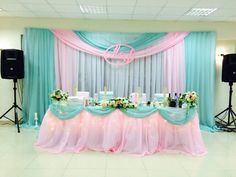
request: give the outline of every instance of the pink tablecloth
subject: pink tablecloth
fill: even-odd
[[[83,111],[72,119],[64,121],[57,118],[49,111],[45,114],[43,122],[40,128],[38,139],[35,146],[55,153],[67,151],[72,152],[78,152],[86,150],[102,151],[107,152],[123,152],[137,154],[142,154],[142,155],[165,151],[171,151],[187,153],[193,155],[203,155],[207,152],[204,145],[199,127],[199,122],[197,114],[195,116],[192,120],[184,125],[174,125],[169,123],[161,117],[159,113],[155,113],[148,117],[142,119],[129,117],[124,114],[121,111],[117,110],[106,116],[102,117],[93,115],[89,112]]]

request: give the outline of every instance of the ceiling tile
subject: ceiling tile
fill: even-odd
[[[26,11],[27,10],[23,5],[19,4],[12,4],[4,3],[6,4],[1,4],[0,7],[1,8],[6,11]]]
[[[189,8],[195,5],[198,1],[199,0],[168,0],[168,1],[165,7],[189,7]]]
[[[47,4],[47,1],[43,0],[18,0],[18,2],[25,4],[25,3],[36,4]]]
[[[218,9],[211,14],[209,15],[211,16],[215,16],[228,17],[232,16],[236,14],[236,9],[222,8],[220,8]]]
[[[47,3],[54,4],[68,4],[73,5],[77,4],[76,0],[46,0],[49,2]]]
[[[152,14],[150,15],[155,15],[159,13],[161,9],[161,7],[147,6],[136,6],[134,12],[134,14],[141,14],[148,15]]]
[[[81,10],[80,12],[80,7],[77,5],[53,5],[53,7],[56,11],[61,12],[71,12],[71,13],[75,12],[79,12],[80,14]]]
[[[145,0],[137,0],[137,1],[136,5],[139,6],[156,6],[160,7],[164,6],[167,2],[167,0],[147,0],[149,1]]]
[[[9,3],[18,3],[20,1],[16,0],[0,0],[1,5],[2,4]]]
[[[236,8],[236,1],[234,0],[225,0],[222,2],[224,2],[221,7],[224,8]]]
[[[193,7],[206,8],[220,8],[226,3],[225,0],[201,0]]]
[[[35,12],[39,11],[41,12],[48,11],[54,11],[54,10],[51,6],[47,4],[43,5],[44,4],[40,4],[34,5],[36,4],[31,4],[27,3],[29,4],[25,4],[25,8],[26,6],[29,10],[33,11],[37,11]]]
[[[108,8],[107,6],[108,13],[111,14],[132,14],[133,12],[133,7],[131,6],[109,6]]]
[[[107,5],[110,6],[134,6],[136,4],[136,0],[107,0]]]
[[[190,9],[188,8],[163,8],[158,15],[163,16],[172,16],[179,15],[183,15]]]
[[[77,4],[87,5],[100,6],[105,6],[106,4],[106,0],[77,0]]]

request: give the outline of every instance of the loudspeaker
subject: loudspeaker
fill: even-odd
[[[222,81],[225,82],[236,82],[236,54],[226,54],[228,55],[224,55],[222,66]]]
[[[12,49],[5,49],[1,51],[1,77],[4,79],[19,79],[24,78],[24,57],[23,52],[22,50]]]

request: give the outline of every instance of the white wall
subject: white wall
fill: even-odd
[[[157,32],[180,31],[216,31],[218,43],[217,44],[217,54],[221,53],[225,54],[235,52],[236,44],[236,23],[224,22],[180,22],[170,21],[166,22],[162,21],[133,21],[125,20],[121,21],[117,20],[114,21],[110,20],[85,20],[69,19],[31,18],[0,18],[0,49],[13,48],[20,49],[20,35],[22,34],[25,27],[55,28],[60,28],[81,30],[94,31],[123,32]],[[227,106],[228,102],[228,87],[227,83],[221,83],[221,67],[222,57],[218,56],[216,58],[217,67],[216,65],[216,88],[215,109],[215,113],[219,112]],[[7,110],[7,108],[11,106],[13,102],[13,89],[12,91],[13,84],[11,80],[6,80],[0,79],[0,115]],[[236,111],[236,97],[235,95],[236,89],[234,85],[233,102],[234,108]]]

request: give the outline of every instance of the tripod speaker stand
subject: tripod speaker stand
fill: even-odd
[[[236,54],[226,54],[228,55],[223,55],[222,72],[222,82],[228,82],[230,87],[229,90],[229,100],[228,107],[224,110],[215,116],[216,121],[216,125],[221,129],[225,131],[229,131],[232,132],[232,131],[236,132],[236,115],[232,107],[232,96],[233,90],[232,85],[233,87],[233,82],[236,82]]]
[[[233,82],[229,82],[230,89],[229,92],[229,103],[227,108],[215,116],[216,120],[216,125],[220,128],[225,131],[236,131],[236,115],[232,108],[232,95],[233,91],[232,86],[233,86]],[[223,117],[220,117],[221,116]]]
[[[21,79],[24,78],[24,57],[23,52],[22,50],[12,49],[5,49],[1,51],[1,77],[4,79],[13,79],[14,87],[13,85],[14,95],[14,100],[13,104],[0,118],[0,119],[5,118],[15,123],[17,126],[18,133],[20,133],[19,121],[18,116],[18,110],[22,111],[22,109],[17,105],[16,98],[16,94],[17,86],[16,88],[17,79]],[[11,119],[6,116],[11,110],[14,110],[14,120]]]
[[[16,94],[17,86],[16,88],[17,79],[13,79],[14,84],[13,88],[14,92],[14,100],[13,104],[0,118],[1,120],[3,117],[9,120],[17,125],[17,130],[19,134],[20,132],[19,122],[17,109],[19,109],[21,111],[23,110],[17,105],[16,98]],[[5,116],[13,109],[14,111],[14,120],[11,119]]]

